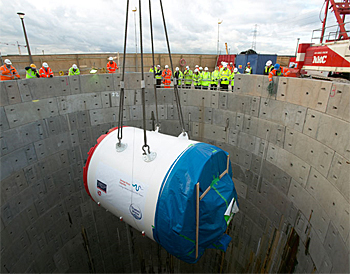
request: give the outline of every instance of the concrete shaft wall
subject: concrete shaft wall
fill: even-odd
[[[278,85],[277,94],[269,96],[266,90],[268,83],[267,76],[239,75],[236,79],[233,93],[201,90],[179,90],[186,127],[193,139],[215,144],[229,152],[233,167],[235,184],[239,195],[240,210],[227,230],[233,239],[226,253],[208,249],[202,259],[195,265],[186,264],[169,255],[165,250],[92,202],[83,188],[82,169],[89,150],[99,136],[117,124],[119,105],[120,75],[102,74],[0,82],[1,176],[1,272],[8,272],[243,272],[277,271],[284,272],[349,272],[349,235],[350,117],[349,113],[350,85],[319,81],[288,78],[274,79]],[[126,91],[124,111],[125,124],[140,127],[142,118],[140,76],[129,72],[126,76]],[[177,135],[181,132],[172,89],[159,89],[158,93],[159,115],[162,132]],[[146,73],[147,126],[151,127],[151,111],[155,111],[154,95],[151,75]]]

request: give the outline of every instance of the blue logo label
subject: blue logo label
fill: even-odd
[[[137,205],[131,204],[129,208],[129,210],[132,216],[137,220],[141,220],[142,218],[142,214],[141,210]]]
[[[136,184],[132,184],[132,185],[138,193],[139,190],[142,190],[142,187],[141,186]]]

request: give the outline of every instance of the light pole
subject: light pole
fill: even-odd
[[[134,14],[134,18],[135,34],[135,52],[136,56],[135,61],[135,69],[136,73],[138,69],[137,66],[137,36],[136,21],[136,13],[137,9],[135,6],[133,10],[132,8],[132,10]]]
[[[300,38],[297,38],[297,44],[296,49],[295,56],[297,56],[297,54],[299,43]]]
[[[219,55],[219,28],[220,24],[224,21],[219,19],[218,20],[218,33],[217,48],[217,55]]]
[[[33,63],[33,61],[30,49],[28,40],[25,27],[24,22],[24,16],[25,14],[21,12],[16,13],[18,14],[21,20],[23,28],[27,48],[30,61],[30,63]]]

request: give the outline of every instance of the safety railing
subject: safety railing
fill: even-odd
[[[341,32],[339,28],[339,24],[335,25],[329,26],[325,28],[325,33],[323,38],[323,42],[327,42],[343,40],[346,33],[349,38],[350,36],[350,31],[346,30],[345,32]],[[313,30],[311,41],[313,43],[319,43],[322,35],[322,28],[318,29]],[[345,22],[344,25],[345,29],[350,28],[350,22]]]

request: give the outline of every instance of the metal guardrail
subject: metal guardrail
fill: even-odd
[[[329,26],[325,28],[325,32],[328,32],[328,34],[325,34],[324,37],[324,41],[337,41],[342,40],[337,37],[340,37],[338,36],[347,33],[350,38],[350,30],[345,32],[340,32],[338,23],[337,25],[335,25]],[[313,31],[311,41],[313,43],[319,43],[322,33],[322,28],[314,30]],[[350,22],[345,22],[344,25],[345,29],[347,25],[347,27],[350,28]],[[317,40],[317,42],[313,41],[316,40]],[[315,36],[318,35],[320,36]]]

